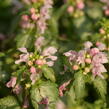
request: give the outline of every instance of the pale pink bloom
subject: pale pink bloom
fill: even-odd
[[[55,54],[57,51],[58,50],[54,47],[49,47],[45,49],[44,50],[42,54],[44,56],[49,56]]]
[[[77,5],[78,10],[79,9],[83,9],[85,6],[83,2],[78,2]]]
[[[39,17],[40,16],[34,13],[31,15],[32,20],[36,21],[36,19],[37,21]]]
[[[44,18],[40,18],[37,22],[37,25],[40,33],[43,34],[44,34],[45,31],[47,27],[47,25]]]
[[[69,57],[73,55],[77,55],[77,52],[76,52],[72,50],[69,51],[64,53],[65,56]]]
[[[20,59],[15,61],[15,64],[20,64],[22,62],[27,62],[29,57],[29,56],[28,52],[27,54],[22,54],[20,55]]]
[[[37,79],[37,73],[33,73],[30,75],[30,79],[32,82],[33,85],[36,81]]]
[[[90,64],[91,63],[91,59],[90,58],[86,58],[85,61],[86,63]]]
[[[11,77],[10,81],[5,85],[9,88],[12,87],[13,88],[16,84],[17,78],[15,77]]]
[[[104,66],[105,65],[100,64],[96,64],[94,67],[93,65],[92,72],[95,77],[97,75],[102,77],[104,77],[100,75],[103,75],[100,73],[107,72],[107,71]]]
[[[84,47],[87,49],[91,48],[93,45],[90,41],[88,41],[84,43]]]
[[[94,48],[90,49],[90,55],[92,56],[100,52],[98,48]]]
[[[33,65],[30,69],[31,74],[32,73],[36,73],[36,69]]]
[[[35,42],[35,45],[38,50],[42,49],[41,48],[44,44],[44,40],[46,39],[42,36],[40,36],[40,38],[39,36]]]
[[[109,16],[109,9],[106,9],[105,11],[105,15],[108,16]]]
[[[74,70],[78,70],[79,68],[79,66],[77,65],[75,65],[71,68]]]
[[[26,48],[24,47],[20,48],[18,48],[19,51],[23,53],[28,53]]]
[[[16,94],[20,94],[22,90],[22,87],[20,85],[16,85],[13,90],[14,93]]]
[[[102,28],[100,28],[99,31],[101,34],[105,34],[105,30]]]
[[[85,55],[86,51],[84,50],[82,50],[78,52],[78,55],[77,60],[78,64],[82,64],[85,63]]]
[[[57,56],[49,56],[45,59],[51,59],[52,61],[56,61],[57,60]]]
[[[63,91],[65,91],[67,86],[69,85],[71,80],[68,81],[62,84],[59,88],[59,95],[62,96],[63,96]]]
[[[47,64],[47,65],[51,67],[52,66],[54,65],[54,61],[49,61],[45,63]]]
[[[22,47],[22,48],[17,49],[23,53],[23,54],[20,55],[20,59],[15,61],[15,64],[20,64],[22,62],[27,62],[29,57],[29,53],[28,53],[26,48]]]
[[[35,8],[31,8],[30,10],[31,14],[34,14],[36,12]]]
[[[106,54],[102,52],[99,52],[101,53],[97,53],[96,56],[95,54],[92,60],[93,65],[94,64],[103,63],[103,64],[108,62],[108,59]]]
[[[27,21],[29,20],[29,16],[27,15],[22,15],[22,20]]]
[[[76,60],[77,56],[77,52],[72,50],[69,51],[64,53],[64,55],[68,57],[69,58],[69,62]]]
[[[42,16],[43,17],[45,18],[43,19],[47,19],[45,20],[50,19],[49,11],[46,6],[43,6],[40,11],[40,13]],[[50,8],[52,7],[47,7]]]
[[[73,6],[69,6],[67,9],[67,10],[68,13],[72,13],[74,11],[74,7]]]
[[[97,44],[97,46],[99,49],[99,50],[103,51],[101,50],[106,50],[106,45],[102,43],[98,43],[100,44]]]
[[[45,63],[45,61],[41,59],[39,59],[35,61],[35,64],[40,65],[44,65]]]

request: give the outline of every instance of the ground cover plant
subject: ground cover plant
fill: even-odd
[[[109,44],[109,0],[0,0],[0,109],[109,109]]]

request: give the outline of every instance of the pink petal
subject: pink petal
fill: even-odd
[[[19,51],[25,53],[27,53],[27,49],[23,47],[22,48],[18,48]]]

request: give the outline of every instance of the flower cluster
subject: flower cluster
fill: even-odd
[[[107,63],[108,61],[107,54],[106,56],[105,52],[103,52],[105,49],[105,45],[101,43],[98,44],[97,47],[93,47],[93,44],[90,42],[88,41],[84,43],[84,47],[85,47],[84,49],[79,51],[80,52],[73,51],[71,50],[63,54],[67,57],[68,57],[70,65],[72,66],[72,69],[76,71],[77,70],[82,70],[83,74],[87,74],[91,72],[93,72],[91,73],[95,76],[93,77],[97,76],[101,76],[99,77],[104,78],[103,74],[101,73],[107,72],[107,71],[104,66],[103,64]]]
[[[49,19],[50,19],[50,10],[52,7],[53,1],[51,0],[44,0],[43,3],[44,4],[40,6],[40,8],[31,7],[29,10],[29,15],[27,14],[22,15],[21,27],[22,26],[24,28],[28,28],[37,27],[37,30],[39,34],[43,34],[45,31],[47,27],[46,21]],[[35,3],[40,2],[36,0],[37,1],[32,2]]]
[[[103,11],[104,9],[104,14],[107,16],[109,16],[109,1],[107,0],[100,0],[103,4],[104,2]]]
[[[32,82],[33,85],[37,79],[40,75],[39,72],[41,72],[41,69],[40,68],[44,65],[50,66],[50,67],[54,65],[54,61],[58,60],[57,59],[57,56],[53,55],[57,52],[57,49],[52,46],[49,47],[42,50],[41,49],[42,44],[43,46],[44,37],[39,37],[36,41],[35,45],[37,49],[37,52],[28,52],[26,48],[23,47],[18,49],[18,50],[23,53],[20,55],[20,59],[16,60],[15,63],[15,64],[26,63],[26,64],[29,68],[29,71],[31,74],[30,78]],[[16,83],[12,81],[16,81],[13,79],[9,80],[12,82],[9,82],[13,88],[13,83]]]
[[[75,16],[73,17],[78,17],[83,15],[83,11],[82,10],[84,9],[85,5],[83,1],[84,0],[78,0],[80,1],[76,0],[75,2],[69,3],[72,5],[68,6],[67,11],[69,14]],[[71,1],[70,0],[70,2],[71,2]]]

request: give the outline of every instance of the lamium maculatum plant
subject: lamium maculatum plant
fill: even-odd
[[[109,109],[109,45],[109,0],[44,0],[1,0],[0,3],[0,109]]]

